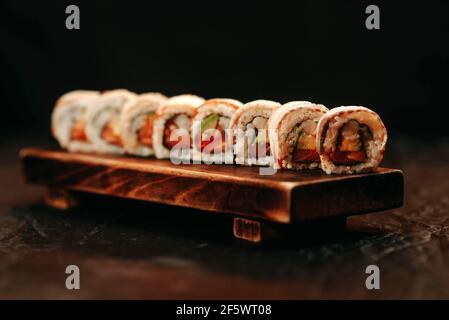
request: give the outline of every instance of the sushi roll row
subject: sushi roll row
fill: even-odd
[[[77,90],[65,94],[57,100],[52,115],[52,133],[62,147],[71,152],[110,154],[127,154],[144,157],[153,156],[160,159],[174,159],[178,161],[265,166],[272,166],[277,169],[304,170],[320,168],[328,174],[350,174],[374,171],[383,159],[387,139],[387,131],[380,117],[371,109],[355,106],[339,107],[330,110],[323,105],[305,101],[295,101],[283,104],[267,100],[257,100],[244,104],[238,100],[217,98],[206,100],[198,96],[187,94],[168,98],[160,93],[145,93],[139,95],[124,89],[102,92]]]

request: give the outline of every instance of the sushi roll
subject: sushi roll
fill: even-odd
[[[130,103],[126,104],[120,118],[120,125],[123,144],[126,153],[139,156],[150,156],[154,155],[153,140],[153,123],[156,111],[167,99],[167,97],[159,93],[145,93],[140,95]]]
[[[191,128],[192,116],[196,108],[202,104],[205,100],[195,95],[186,94],[169,98],[165,102],[156,112],[153,124],[153,147],[157,158],[162,159],[191,159]]]
[[[274,112],[269,122],[270,147],[274,158],[274,167],[277,169],[291,169],[298,170],[320,168],[320,158],[316,146],[316,131],[319,120],[328,110],[325,106],[304,101],[294,101],[283,105]]]
[[[92,143],[96,153],[124,154],[123,142],[121,137],[120,120],[121,114],[124,108],[128,103],[132,103],[137,98],[136,94],[124,89],[116,89],[118,90],[107,91],[100,96],[87,111],[86,116],[86,132],[88,140]]]
[[[383,158],[387,140],[387,131],[380,117],[373,111],[364,107],[352,106],[334,108],[321,118],[318,125],[317,132],[317,137],[318,151],[320,155],[322,164],[322,169],[328,174],[348,174],[374,171],[379,165]]]
[[[255,165],[265,166],[272,164],[272,158],[270,150],[270,144],[268,130],[268,121],[274,111],[281,107],[281,104],[273,101],[265,100],[257,100],[245,104],[244,106],[236,111],[232,117],[230,127],[234,136],[233,143],[233,149],[235,157],[235,163],[248,166]]]
[[[195,110],[192,122],[192,136],[194,140],[193,155],[195,161],[202,161],[206,163],[215,163],[220,164],[227,163],[233,163],[233,156],[232,143],[227,143],[233,137],[230,133],[230,125],[231,119],[236,111],[240,109],[243,105],[239,100],[220,98],[214,98],[206,101]]]
[[[62,148],[64,148],[72,152],[89,152],[93,150],[92,143],[87,138],[85,130],[87,109],[89,109],[100,95],[98,91],[79,90],[66,93],[58,99],[53,110],[51,120],[52,133]]]

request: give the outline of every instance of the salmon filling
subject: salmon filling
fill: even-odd
[[[85,131],[85,121],[82,119],[78,119],[72,128],[71,133],[71,139],[74,140],[82,141],[86,142],[87,141],[87,137]]]
[[[174,141],[171,136],[173,131],[179,129],[185,130],[190,133],[190,125],[191,121],[190,117],[184,114],[180,114],[173,117],[166,121],[164,131],[164,145],[167,149],[171,150],[175,146],[182,148],[189,148],[191,143],[190,139],[184,141],[182,136],[178,136]]]
[[[337,150],[329,154],[329,159],[336,164],[345,165],[353,165],[357,164],[362,163],[367,159],[365,150],[363,148],[362,139],[367,138],[370,134],[369,129],[365,126],[361,126],[358,122],[354,120],[350,120],[342,127],[339,138]]]
[[[153,135],[153,125],[154,113],[149,113],[149,114],[145,116],[145,120],[144,124],[141,128],[137,130],[137,139],[138,143],[149,148],[152,148],[153,146],[152,133]]]
[[[105,141],[112,145],[115,145],[121,147],[123,146],[122,140],[120,134],[118,121],[111,120],[107,125],[105,125],[102,131],[101,136]]]

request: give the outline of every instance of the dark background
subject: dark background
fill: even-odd
[[[75,89],[107,89],[124,87],[137,92],[158,91],[171,95],[189,92],[206,97],[233,97],[246,102],[253,99],[264,98],[283,102],[306,99],[333,107],[341,105],[365,105],[377,111],[385,121],[390,133],[402,133],[418,137],[449,133],[444,115],[446,111],[449,65],[449,1],[430,1],[415,3],[404,1],[335,1],[251,2],[210,1],[206,2],[189,1],[179,4],[175,2],[129,1],[31,1],[4,0],[0,3],[1,75],[1,106],[3,118],[1,129],[4,137],[24,131],[49,135],[49,117],[55,99],[64,92]],[[381,30],[366,30],[365,25],[365,7],[370,4],[379,5],[381,13]],[[78,4],[81,12],[81,30],[65,29],[65,7],[70,4]]]
[[[449,65],[449,1],[342,1],[248,2],[221,2],[155,3],[148,1],[36,1],[0,0],[0,101],[2,121],[0,127],[0,192],[0,299],[74,299],[318,299],[449,299],[449,131],[446,118]],[[50,113],[57,96],[74,89],[108,89],[120,87],[136,91],[161,91],[168,95],[190,92],[207,97],[233,97],[246,101],[265,98],[286,102],[295,99],[306,99],[330,106],[360,104],[373,108],[382,116],[389,131],[388,151],[382,166],[401,169],[405,174],[404,207],[391,210],[348,218],[346,231],[335,239],[327,239],[327,233],[317,234],[319,241],[296,241],[271,247],[247,246],[232,239],[232,215],[204,214],[195,210],[144,203],[119,205],[113,200],[100,198],[63,214],[42,204],[43,188],[25,184],[18,158],[19,148],[31,146],[47,147],[50,141]],[[75,263],[82,271],[81,290],[69,291],[65,288],[65,267]],[[381,30],[371,32],[365,28],[365,7],[376,3],[381,9]],[[366,265],[377,264],[381,269],[381,290],[365,290]],[[78,4],[81,11],[81,30],[67,30],[65,9],[68,4]]]

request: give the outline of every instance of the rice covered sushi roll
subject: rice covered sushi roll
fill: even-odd
[[[130,103],[126,104],[121,114],[120,124],[122,139],[125,150],[126,153],[139,156],[149,156],[154,155],[153,140],[153,123],[155,116],[155,114],[159,107],[167,100],[166,96],[159,93],[145,93],[140,95]]]
[[[230,125],[231,119],[236,111],[244,105],[239,100],[220,98],[214,98],[206,101],[195,110],[192,122],[192,136],[194,140],[193,155],[195,160],[200,160],[207,163],[233,163],[233,156],[232,143],[227,143],[232,137],[230,130]]]
[[[233,143],[233,149],[235,157],[236,164],[251,166],[252,165],[259,165],[263,166],[272,164],[272,158],[270,148],[268,125],[269,119],[275,110],[282,106],[281,104],[273,101],[265,100],[257,100],[245,104],[244,106],[236,111],[232,117],[230,127],[234,136]]]
[[[123,143],[121,137],[120,120],[121,114],[126,104],[131,103],[135,100],[137,96],[136,94],[124,89],[116,89],[118,90],[105,91],[100,97],[96,99],[92,106],[87,110],[86,117],[86,132],[88,140],[92,143],[97,153],[105,153],[120,154],[124,153]]]
[[[171,157],[178,158],[191,158],[191,130],[192,116],[196,108],[204,102],[204,99],[195,95],[186,94],[168,98],[165,103],[157,110],[153,124],[153,147],[157,158],[162,159],[167,159]],[[189,150],[187,154],[183,152]],[[178,150],[172,150],[176,147]]]
[[[85,130],[87,109],[91,107],[100,94],[96,91],[81,90],[77,90],[66,93],[58,99],[53,110],[51,119],[52,133],[60,145],[62,147],[72,152],[88,152],[92,151],[92,146],[91,141],[88,140]]]
[[[318,151],[320,155],[322,164],[322,169],[328,174],[350,174],[355,173],[370,172],[376,169],[379,165],[383,158],[387,140],[387,131],[380,117],[373,111],[365,107],[353,106],[335,108],[329,111],[326,115],[322,117],[318,125],[317,134]]]
[[[321,118],[328,110],[325,106],[304,101],[294,101],[283,105],[274,112],[269,122],[271,152],[274,158],[274,167],[277,169],[291,169],[298,170],[320,168],[320,158],[317,151],[316,140],[317,125]]]

